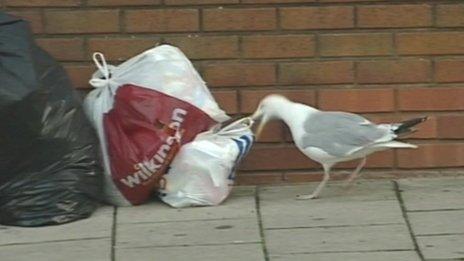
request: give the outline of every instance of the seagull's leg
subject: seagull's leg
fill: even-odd
[[[362,168],[365,166],[366,162],[366,157],[364,157],[360,162],[356,168],[349,176],[347,180],[347,185],[351,184],[358,176]]]
[[[330,177],[330,170],[332,166],[332,164],[323,164],[324,174],[323,179],[319,184],[312,194],[301,195],[297,195],[297,199],[300,200],[313,199],[318,198],[319,195],[322,190],[328,181]]]

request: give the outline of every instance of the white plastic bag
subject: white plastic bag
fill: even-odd
[[[94,53],[94,61],[98,69],[89,82],[96,88],[89,93],[84,102],[84,108],[99,135],[105,174],[104,190],[107,201],[115,205],[124,206],[140,204],[148,200],[158,185],[159,179],[165,172],[180,145],[192,141],[196,135],[229,118],[219,107],[203,81],[190,62],[178,48],[167,45],[162,45],[146,51],[117,66],[107,65],[102,54]]]
[[[167,174],[163,176],[161,187],[159,191],[160,197],[165,203],[178,208],[192,206],[200,206],[217,205],[226,199],[232,188],[235,177],[235,168],[239,162],[249,150],[254,140],[252,131],[250,129],[253,121],[249,118],[244,118],[221,129],[215,128],[209,131],[199,134],[193,141],[182,146],[176,157],[174,159]]]

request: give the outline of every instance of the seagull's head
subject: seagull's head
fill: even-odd
[[[272,119],[279,118],[279,108],[284,104],[290,102],[287,98],[281,95],[272,94],[263,98],[260,102],[256,110],[251,117],[254,120],[261,120],[256,131],[256,137],[258,138],[267,122]]]

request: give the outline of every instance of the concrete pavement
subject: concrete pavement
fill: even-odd
[[[348,190],[342,182],[331,182],[319,200],[302,201],[294,200],[297,194],[310,192],[318,183],[282,186],[236,187],[232,195],[223,205],[216,207],[173,209],[159,202],[128,208],[101,207],[91,218],[65,225],[39,228],[24,228],[0,226],[0,261],[102,260],[135,261],[154,260],[167,261],[188,260],[257,260],[365,261],[379,261],[464,260],[464,178],[438,178],[434,179],[406,179],[395,181],[360,181]]]

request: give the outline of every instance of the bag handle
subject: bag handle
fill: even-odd
[[[251,127],[254,123],[254,120],[250,117],[245,117],[235,121],[228,125],[220,129],[215,133],[219,134],[230,134],[244,131]],[[243,125],[239,127],[238,128],[239,125]]]
[[[94,52],[92,58],[94,62],[94,63],[98,69],[99,72],[103,75],[103,79],[95,78],[90,79],[89,82],[92,86],[97,88],[100,87],[104,87],[108,85],[110,80],[110,71],[108,67],[108,65],[105,58],[103,54],[99,52]]]

